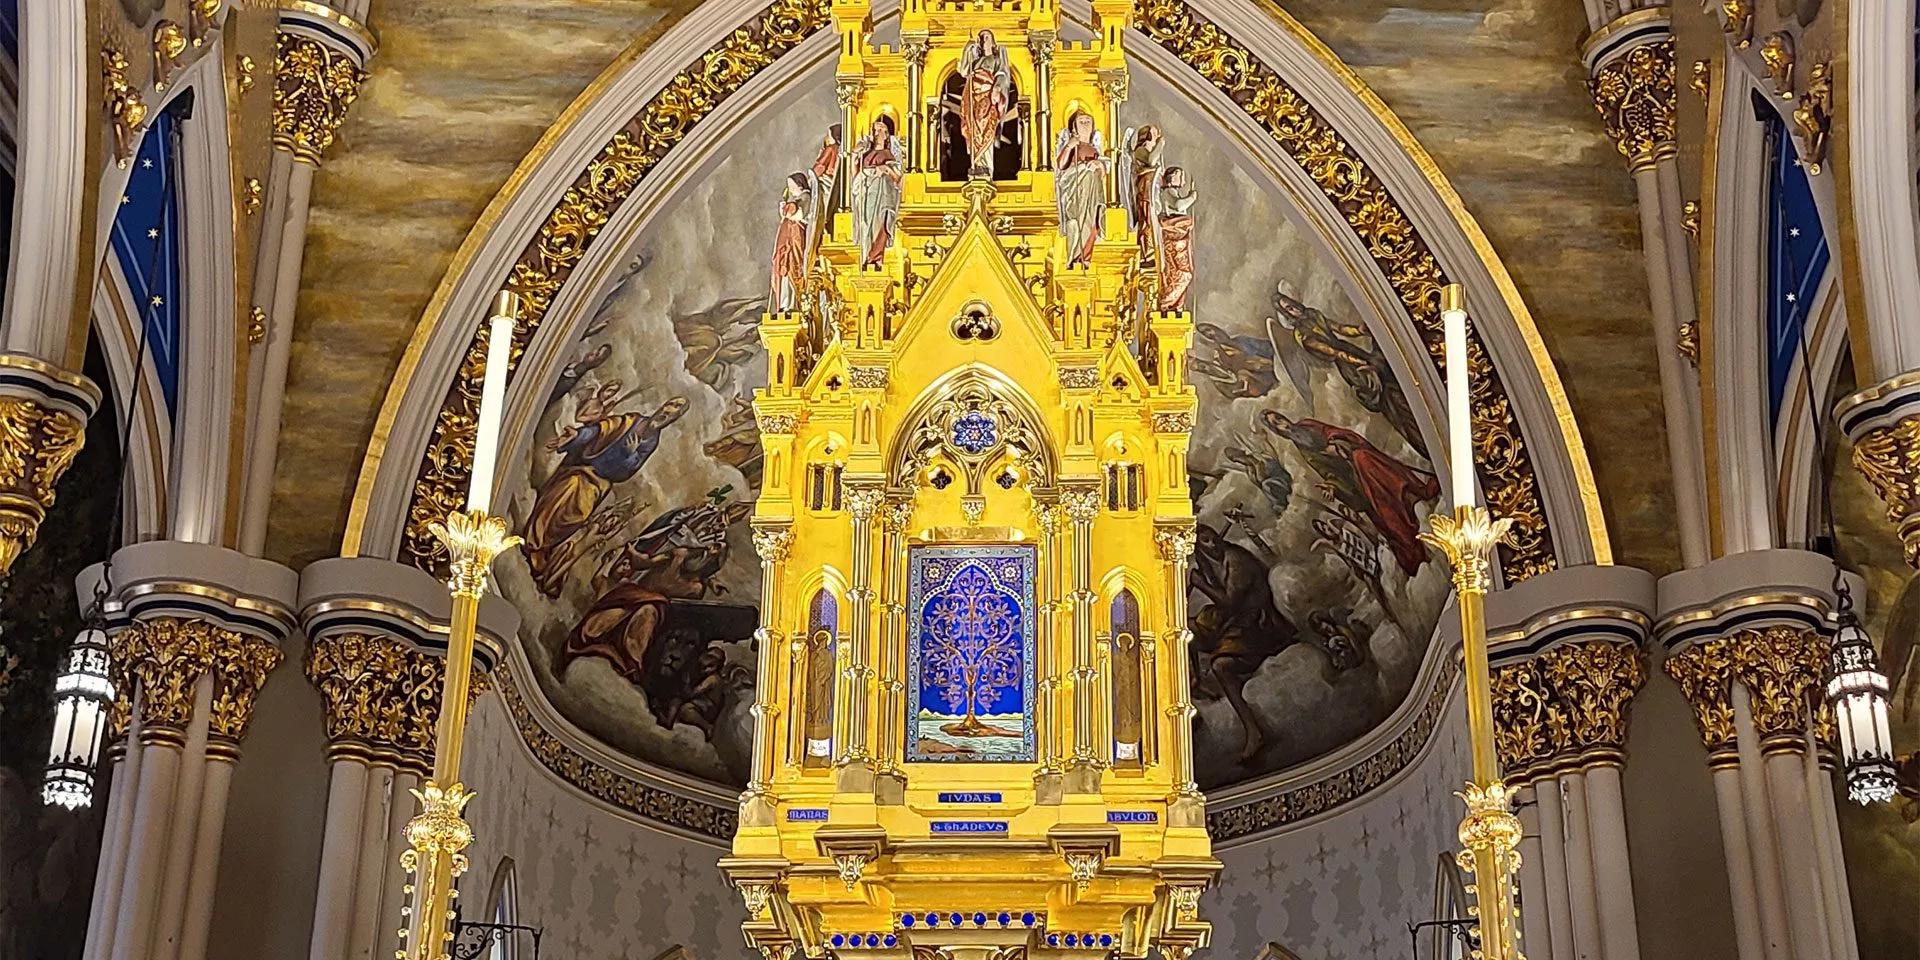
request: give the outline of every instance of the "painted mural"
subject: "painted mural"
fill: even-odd
[[[827,88],[759,123],[753,151],[725,158],[650,227],[587,323],[550,395],[510,509],[526,547],[500,567],[503,588],[525,616],[529,658],[549,699],[582,729],[643,760],[717,782],[743,784],[749,757],[758,571],[746,521],[760,480],[758,437],[749,399],[766,378],[755,326],[769,299],[785,304],[803,294],[801,263],[842,146]],[[1229,152],[1188,146],[1215,142],[1150,83],[1132,98],[1123,159],[1147,191],[1142,208],[1172,227],[1198,329],[1191,366],[1203,409],[1190,457],[1198,523],[1192,601],[1197,773],[1204,787],[1257,778],[1335,749],[1381,722],[1407,695],[1446,591],[1446,574],[1416,538],[1440,491],[1411,407],[1338,277],[1285,213],[1286,200]],[[854,229],[884,245],[897,202],[898,133],[881,124],[852,143]],[[938,652],[927,660],[918,744],[932,755],[952,745],[938,731],[959,725],[1006,726],[1008,689],[953,692],[937,682]],[[1063,164],[1098,146],[1070,128],[1059,132]],[[1021,731],[1008,728],[1004,746],[1008,757],[1031,749]]]

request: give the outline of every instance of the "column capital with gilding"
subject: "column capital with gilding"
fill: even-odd
[[[102,595],[109,635],[116,698],[111,725],[116,738],[130,726],[135,699],[140,703],[140,740],[147,743],[183,743],[196,715],[201,680],[211,680],[207,731],[212,755],[234,757],[251,724],[257,698],[269,674],[283,661],[282,645],[295,627],[296,574],[282,565],[209,544],[175,541],[152,541],[125,546],[112,556],[110,576],[106,565],[89,566],[77,579],[77,592],[83,605]]]
[[[23,354],[0,353],[0,575],[6,572],[22,551],[34,544],[42,521],[54,502],[56,485],[84,445],[86,424],[101,402],[101,389],[85,377]]]
[[[1589,91],[1611,138],[1633,172],[1650,168],[1661,160],[1675,156],[1675,125],[1677,96],[1674,43],[1667,7],[1654,7],[1634,11],[1597,30],[1583,48],[1583,58],[1589,73]]]
[[[273,100],[273,145],[290,153],[295,159],[317,166],[368,76],[365,66],[377,46],[373,33],[366,26],[324,4],[302,0],[282,0],[276,41],[275,86]]]
[[[1856,469],[1869,481],[1884,504],[1886,517],[1900,535],[1907,563],[1920,569],[1920,369],[1900,374],[1846,397],[1835,406],[1835,419],[1853,443],[1852,460]]]
[[[413,566],[382,559],[362,557],[322,560],[303,569],[299,587],[299,615],[309,640],[303,671],[324,699],[329,759],[352,758],[392,764],[425,776],[431,769],[452,606],[446,584]],[[503,660],[507,642],[519,629],[519,616],[510,603],[490,593],[481,602],[473,656],[477,677],[483,677]],[[474,695],[483,691],[483,683],[475,682]]]
[[[1596,765],[1625,763],[1630,706],[1647,673],[1645,652],[1656,597],[1654,577],[1645,571],[1625,566],[1577,566],[1553,571],[1489,594],[1486,600],[1496,744],[1508,782],[1521,782]],[[1449,623],[1450,640],[1457,643],[1457,627]]]

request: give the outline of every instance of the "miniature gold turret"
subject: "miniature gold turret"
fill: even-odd
[[[833,3],[841,44],[835,78],[844,132],[786,186],[770,309],[761,322],[770,382],[756,397],[766,476],[753,523],[763,572],[756,739],[733,855],[721,863],[746,901],[746,940],[766,955],[991,958],[1184,955],[1208,941],[1197,898],[1217,873],[1192,768],[1186,599],[1193,524],[1186,461],[1196,397],[1181,375],[1193,325],[1176,271],[1189,228],[1132,199],[1134,182],[1119,154],[1127,2],[1094,0],[1093,41],[1065,42],[1054,0],[903,3],[898,47],[874,44],[868,3]],[[1137,182],[1179,192],[1153,168]]]

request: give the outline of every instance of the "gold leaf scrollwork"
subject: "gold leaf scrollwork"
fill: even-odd
[[[514,332],[515,359],[541,323],[553,299],[616,208],[692,127],[760,70],[830,21],[830,4],[824,0],[776,0],[751,24],[735,30],[707,51],[698,62],[676,75],[600,150],[564,194],[512,268],[507,285],[526,299],[527,310]],[[441,406],[416,482],[401,557],[426,570],[447,559],[429,526],[459,506],[471,463],[487,334],[479,328],[468,348],[467,358]]]
[[[206,621],[164,617],[143,621],[119,631],[110,642],[110,672],[116,697],[112,723],[117,735],[131,719],[131,702],[137,687],[143,740],[178,742],[193,719],[196,687],[202,677],[211,674],[213,685],[208,729],[211,737],[233,744],[243,739],[251,721],[256,698],[269,673],[283,659],[281,651],[267,640],[218,627]]]
[[[1628,159],[1630,169],[1637,171],[1650,167],[1660,160],[1674,155],[1676,99],[1673,41],[1669,38],[1639,46],[1598,67],[1589,85],[1591,95],[1620,154]]]
[[[55,501],[55,487],[85,443],[85,422],[70,413],[22,396],[0,396],[0,573],[10,569],[17,557],[35,541],[42,519]]]
[[[272,141],[275,147],[288,151],[297,159],[316,166],[333,141],[367,74],[346,54],[307,36],[282,32],[277,35]]]
[[[423,776],[431,769],[443,682],[442,659],[415,649],[391,637],[354,633],[325,636],[309,644],[305,665],[306,675],[322,695],[329,756],[364,754],[377,759],[390,759]]]
[[[1736,677],[1749,691],[1753,726],[1765,747],[1768,741],[1791,748],[1799,746],[1810,719],[1817,720],[1824,707],[1819,701],[1820,686],[1828,665],[1830,643],[1823,632],[1790,625],[1778,625],[1759,630],[1738,630],[1724,639],[1736,649]]]
[[[1502,769],[1511,777],[1528,777],[1548,772],[1554,765],[1624,759],[1629,704],[1645,678],[1645,657],[1636,644],[1620,641],[1587,640],[1560,645],[1493,671],[1492,692],[1496,739]]]
[[[1875,490],[1885,506],[1887,520],[1895,525],[1903,542],[1904,556],[1909,565],[1920,568],[1920,413],[1865,432],[1855,441],[1851,457],[1853,464]]]
[[[110,45],[101,48],[104,109],[114,131],[116,165],[126,167],[137,149],[140,133],[146,121],[148,109],[138,90],[134,89],[128,79],[129,60],[124,52]]]
[[[1705,746],[1714,753],[1731,750],[1735,734],[1731,689],[1736,661],[1735,645],[1725,639],[1715,639],[1694,644],[1666,658],[1662,669],[1677,682],[1694,711],[1697,727]]]

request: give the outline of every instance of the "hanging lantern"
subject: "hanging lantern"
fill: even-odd
[[[107,723],[107,711],[114,694],[108,672],[109,658],[107,633],[91,624],[82,630],[70,649],[65,667],[55,684],[55,714],[47,774],[43,789],[43,802],[74,809],[91,805],[95,781],[94,773]]]
[[[1850,798],[1862,805],[1890,800],[1897,791],[1889,716],[1889,681],[1880,669],[1872,642],[1853,613],[1850,595],[1843,586],[1839,592],[1838,623],[1831,652],[1831,668],[1825,696],[1838,728],[1841,752]]]

